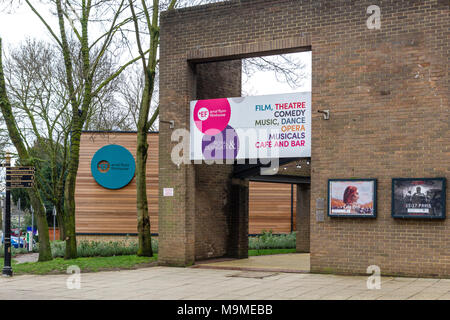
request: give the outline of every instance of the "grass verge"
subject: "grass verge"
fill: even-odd
[[[73,265],[78,266],[83,273],[88,272],[109,271],[125,269],[135,269],[141,267],[154,266],[157,260],[157,254],[150,258],[148,257],[139,257],[135,255],[124,255],[122,256],[100,257],[94,257],[80,258],[69,260],[65,260],[62,258],[57,258],[50,261],[42,262],[31,262],[18,264],[13,260],[12,266],[14,275],[27,274],[65,274],[68,267]],[[0,260],[0,267],[3,267],[3,260]]]
[[[261,249],[249,250],[248,252],[249,256],[271,255],[280,254],[295,253],[296,251],[295,247],[294,249]]]
[[[156,265],[157,257],[156,253],[152,258],[144,257],[139,257],[135,255],[126,255],[103,257],[85,257],[69,260],[65,260],[62,258],[56,258],[50,261],[44,262],[33,262],[17,264],[14,259],[12,265],[14,275],[27,274],[36,274],[40,275],[49,274],[65,274],[68,267],[74,265],[79,267],[82,273],[104,271],[110,271],[128,269],[134,269],[144,267],[148,267]],[[273,255],[280,254],[295,253],[297,249],[253,249],[255,250],[248,250],[249,256]],[[0,259],[0,268],[3,268],[3,259]]]

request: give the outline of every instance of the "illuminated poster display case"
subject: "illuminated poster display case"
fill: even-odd
[[[392,181],[392,218],[415,218],[438,219],[446,219],[446,178],[394,178]]]
[[[376,200],[377,180],[375,179],[330,179],[328,182],[328,216],[333,217],[373,218],[376,218],[377,212]]]

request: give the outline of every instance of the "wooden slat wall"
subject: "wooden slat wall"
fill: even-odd
[[[118,144],[124,146],[135,156],[136,152],[136,133],[83,133],[81,137],[80,162],[76,186],[76,233],[113,233],[124,234],[137,232],[136,207],[136,185],[135,177],[127,187],[117,190],[109,190],[98,185],[93,178],[90,169],[90,162],[95,152],[103,146],[110,144]],[[274,183],[250,182],[249,203],[249,234],[258,234],[265,230],[271,230],[275,233],[290,233],[291,201],[291,185]],[[158,233],[158,133],[149,134],[149,153],[147,167],[147,185],[151,226],[152,233]],[[294,185],[294,210],[296,209],[296,190]],[[294,211],[294,231],[296,215]]]
[[[291,226],[291,184],[288,184],[257,182],[250,182],[249,197],[249,234],[260,234],[264,230],[268,231],[271,230],[275,233],[289,233]],[[296,187],[294,184],[294,230],[296,230]]]
[[[92,176],[90,168],[90,162],[96,151],[105,145],[116,144],[124,146],[135,156],[136,152],[136,133],[91,133],[87,132],[82,134],[81,138],[80,159],[79,169],[77,178],[75,198],[76,202],[76,233],[137,233],[136,184],[135,178],[124,188],[117,190],[110,190],[102,187],[96,183]],[[151,232],[156,233],[158,229],[158,133],[148,135],[149,149],[149,155],[147,163],[147,188],[151,226]]]

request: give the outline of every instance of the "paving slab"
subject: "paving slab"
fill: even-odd
[[[305,299],[353,299],[391,299],[395,300],[406,299],[433,299],[450,300],[450,282],[445,279],[392,278],[382,277],[380,290],[369,290],[366,286],[367,277],[355,277],[334,275],[286,273],[278,272],[274,275],[267,276],[259,271],[252,275],[245,271],[185,268],[153,267],[144,269],[81,274],[81,289],[68,289],[66,283],[69,275],[27,275],[10,278],[0,278],[0,300],[27,299],[84,299],[130,299],[137,300],[176,299],[221,300],[226,299],[237,300],[294,299],[300,300]]]
[[[197,262],[193,268],[208,268],[221,269],[236,270],[259,271],[264,271],[268,272],[275,271],[289,273],[308,273],[310,270],[310,254],[306,253],[292,253],[290,254],[268,255],[256,256],[252,256],[246,259],[223,259],[223,261],[217,261],[217,259],[209,261],[203,261]]]

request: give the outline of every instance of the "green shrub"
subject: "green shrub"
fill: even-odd
[[[296,232],[294,232],[287,234],[273,235],[272,231],[266,232],[268,231],[264,231],[261,235],[254,237],[249,237],[249,250],[270,249],[291,249],[296,248]]]
[[[138,248],[138,244],[137,240],[125,240],[123,241],[82,241],[78,242],[77,249],[78,257],[104,257],[124,255],[136,255]],[[60,240],[50,241],[53,258],[64,257],[65,253],[65,242]],[[25,248],[17,248],[12,247],[12,256],[19,254],[29,253]],[[158,240],[152,237],[152,246],[154,254],[158,252]],[[4,254],[4,249],[2,245],[0,245],[0,258],[3,258]],[[39,243],[34,248],[33,252],[39,252]]]
[[[78,257],[103,257],[125,255],[136,255],[138,248],[138,242],[135,240],[113,241],[83,241],[78,242],[77,249]],[[64,257],[65,251],[65,241],[51,241],[52,253],[53,257]],[[158,253],[158,248],[157,239],[152,238],[152,246],[154,253]]]

